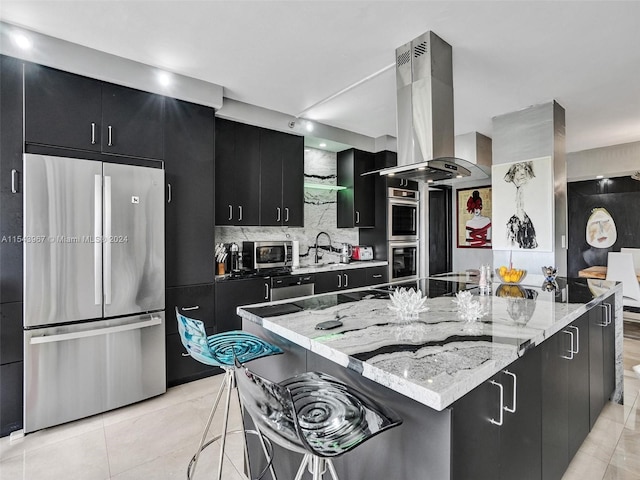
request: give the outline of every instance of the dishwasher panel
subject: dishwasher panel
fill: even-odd
[[[96,414],[164,393],[166,389],[165,344],[165,326],[164,311],[150,314],[138,315],[109,320],[29,330],[24,331],[25,375],[24,429],[25,433]]]

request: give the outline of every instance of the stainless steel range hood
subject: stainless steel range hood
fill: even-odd
[[[378,171],[379,175],[392,175],[411,180],[419,180],[437,184],[449,184],[461,179],[467,180],[484,179],[490,177],[487,170],[463,159],[455,158],[452,52],[451,46],[432,32],[427,32],[396,50],[397,119],[398,166]]]

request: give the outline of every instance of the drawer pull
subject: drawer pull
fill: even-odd
[[[189,311],[198,310],[200,307],[197,305],[193,306],[187,307],[181,307],[181,310],[184,311]]]

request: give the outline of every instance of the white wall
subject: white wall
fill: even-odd
[[[613,177],[629,175],[634,172],[640,170],[640,142],[633,142],[624,144],[610,146],[575,152],[567,154],[567,182],[595,179],[597,175],[603,175],[606,177]]]

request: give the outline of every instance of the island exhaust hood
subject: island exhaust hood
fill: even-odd
[[[448,184],[461,180],[487,179],[490,175],[486,169],[473,163],[455,157],[452,52],[451,46],[432,32],[427,32],[396,50],[397,119],[398,166],[379,170],[380,175],[394,175],[400,178],[423,181],[435,184]]]

